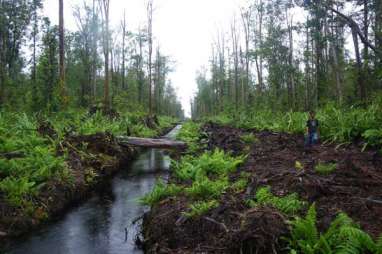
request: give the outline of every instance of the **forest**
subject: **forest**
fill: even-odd
[[[67,16],[64,6],[72,1],[58,0],[58,26],[43,13],[47,0],[0,0],[0,253],[256,253],[325,254],[382,253],[382,2],[378,0],[241,0],[236,11],[211,33],[212,43],[209,47],[209,59],[195,74],[195,92],[191,97],[189,114],[170,76],[177,71],[176,59],[162,51],[155,30],[156,14],[161,11],[162,0],[146,0],[141,3],[145,11],[144,24],[130,31],[125,10],[117,26],[110,21],[115,17],[110,5],[122,4],[116,0],[85,0],[72,3],[72,12],[77,28],[73,31],[65,27]]]

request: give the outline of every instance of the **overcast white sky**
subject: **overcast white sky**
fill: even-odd
[[[190,110],[190,101],[196,89],[196,81],[195,83],[196,72],[202,65],[207,65],[211,54],[211,44],[218,28],[228,27],[235,13],[238,13],[239,7],[246,4],[247,0],[153,0],[156,7],[154,18],[154,35],[162,50],[166,55],[170,55],[176,62],[176,70],[171,76],[171,80],[176,88],[186,113],[189,114]],[[110,0],[111,19],[111,23],[113,27],[119,26],[125,8],[127,20],[129,30],[136,31],[138,27],[146,24],[145,0]],[[68,30],[76,30],[76,24],[72,14],[74,6],[81,4],[84,0],[64,0],[65,10],[65,25]],[[58,23],[58,0],[44,0],[44,14],[49,16],[54,25]]]

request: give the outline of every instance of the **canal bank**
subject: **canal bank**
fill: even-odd
[[[87,202],[69,210],[65,216],[28,234],[17,240],[12,242],[6,253],[141,253],[135,247],[135,236],[137,235],[139,226],[132,223],[136,218],[141,216],[144,212],[144,208],[138,204],[137,199],[150,191],[158,177],[166,177],[166,172],[169,168],[170,160],[163,150],[151,149],[147,149],[141,153],[135,161],[131,162],[129,166],[126,165],[119,169],[120,172],[110,182],[109,187],[104,184],[102,189],[93,196]],[[180,127],[179,125],[165,137],[171,138],[175,136]]]

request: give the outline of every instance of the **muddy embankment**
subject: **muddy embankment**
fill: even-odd
[[[255,198],[256,189],[263,186],[270,186],[273,194],[283,196],[295,192],[309,204],[315,202],[317,210],[317,222],[320,230],[326,229],[339,211],[344,211],[370,235],[377,238],[382,232],[382,158],[378,152],[371,150],[362,152],[360,147],[353,145],[339,147],[333,144],[320,145],[308,150],[304,149],[304,140],[302,136],[283,133],[261,132],[224,127],[213,124],[206,124],[201,132],[207,134],[207,149],[220,148],[238,155],[244,151],[248,156],[245,162],[236,173],[229,175],[232,182],[240,177],[241,172],[250,173],[250,180],[246,190],[239,193],[228,190],[219,200],[220,205],[199,218],[184,218],[181,213],[186,211],[189,203],[186,197],[182,195],[164,200],[154,207],[146,216],[144,222],[144,232],[147,253],[281,253],[285,252],[286,241],[282,241],[283,236],[288,236],[289,231],[286,216],[274,208],[262,206],[251,208],[247,205],[246,200]],[[336,170],[328,175],[320,175],[313,169],[320,163],[336,163]],[[248,147],[240,139],[242,134],[253,133],[256,138],[254,143]],[[302,167],[296,170],[296,161]],[[299,215],[305,215],[306,209]]]
[[[99,133],[91,135],[79,135],[74,132],[68,132],[57,147],[57,155],[61,155],[65,152],[67,156],[66,162],[69,174],[69,181],[64,181],[52,180],[44,184],[40,190],[38,195],[33,201],[35,210],[26,212],[22,209],[9,206],[5,200],[0,200],[0,233],[2,231],[0,248],[5,247],[10,240],[25,233],[33,230],[45,223],[61,217],[69,209],[84,201],[94,193],[102,190],[108,186],[112,178],[118,171],[127,167],[128,163],[138,155],[141,149],[127,145],[121,146],[113,135],[109,133]],[[38,132],[44,136],[54,137],[57,134],[50,124],[45,123],[38,128]],[[157,124],[154,128],[158,130],[159,136],[163,135],[170,131],[173,127],[165,128],[160,128]]]

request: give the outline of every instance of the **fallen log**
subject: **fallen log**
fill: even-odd
[[[183,150],[187,148],[187,147],[186,143],[178,141],[174,141],[169,139],[157,139],[147,138],[129,137],[119,136],[121,137],[117,137],[117,140],[120,145],[129,145],[143,147],[149,148],[168,149],[178,149]]]
[[[25,157],[25,154],[23,152],[19,151],[12,151],[14,152],[0,153],[0,159],[1,157],[3,158],[10,159],[21,158]]]

